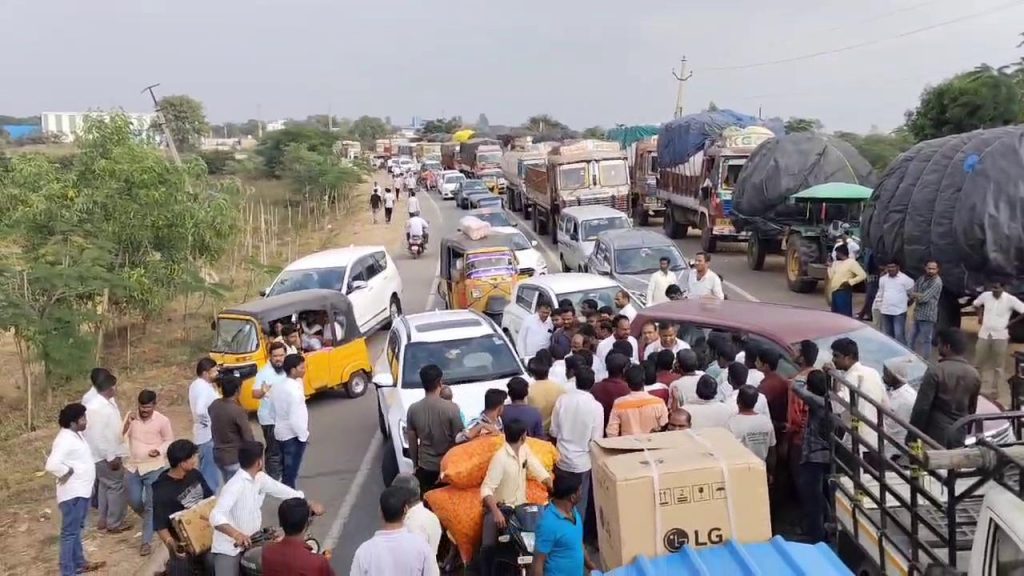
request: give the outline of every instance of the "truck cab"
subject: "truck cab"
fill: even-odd
[[[647,226],[651,217],[663,217],[665,209],[665,204],[657,195],[658,158],[657,149],[657,136],[635,143],[630,168],[631,192],[631,200],[633,219],[640,226]]]

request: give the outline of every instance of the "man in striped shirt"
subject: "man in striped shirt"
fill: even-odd
[[[644,390],[645,381],[643,368],[639,366],[632,366],[626,370],[625,378],[631,393],[615,400],[606,430],[607,436],[611,437],[650,433],[660,431],[668,422],[668,408],[663,400],[649,393]]]

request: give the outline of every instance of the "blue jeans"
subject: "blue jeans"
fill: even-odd
[[[282,483],[296,490],[297,479],[302,460],[307,443],[301,441],[297,438],[292,438],[280,442],[283,464]]]
[[[906,344],[906,337],[905,333],[907,313],[897,314],[898,315],[881,314],[881,325],[883,333],[893,338],[902,344]]]
[[[59,503],[59,507],[62,517],[61,523],[59,560],[60,576],[75,576],[77,570],[86,564],[82,542],[82,536],[90,503],[90,498],[72,498]]]
[[[932,352],[932,343],[935,326],[935,321],[915,320],[913,324],[910,341],[910,345],[912,349],[925,359],[930,359]]]
[[[211,440],[198,445],[200,458],[199,467],[199,471],[210,488],[213,492],[217,492],[222,484],[220,472],[214,460],[214,442]]]
[[[153,505],[153,485],[165,468],[163,468],[140,475],[138,472],[130,472],[126,474],[129,505],[135,513],[139,514],[143,518],[142,544],[150,544],[154,535],[152,511]]]
[[[849,317],[853,317],[853,302],[852,289],[847,288],[834,291],[831,296],[831,311]]]

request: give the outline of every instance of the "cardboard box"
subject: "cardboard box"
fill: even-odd
[[[180,541],[184,543],[189,553],[195,556],[208,552],[211,548],[214,528],[208,519],[217,501],[217,497],[213,496],[199,502],[194,506],[171,515],[170,520],[174,526]]]
[[[695,431],[680,431],[602,439],[592,444],[593,484],[601,557],[605,571],[630,563],[639,555],[654,556],[675,552],[687,544],[697,547],[712,545],[733,539],[745,544],[767,541],[772,537],[765,463],[745,447],[726,429],[712,428]]]

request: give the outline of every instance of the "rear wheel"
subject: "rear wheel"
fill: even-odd
[[[703,225],[701,229],[701,246],[703,251],[709,253],[715,253],[717,250],[717,238],[714,236],[712,227],[709,220],[705,218],[703,221]]]
[[[807,277],[807,264],[817,252],[817,247],[798,234],[793,234],[787,242],[786,262],[787,286],[791,291],[799,293],[808,293],[814,291],[818,281]]]
[[[663,219],[663,230],[666,236],[672,239],[676,239],[685,238],[688,232],[688,227],[685,225],[676,221],[674,211],[671,207],[667,207]]]
[[[747,261],[748,267],[752,270],[759,271],[763,269],[767,250],[767,242],[755,233],[752,233],[748,239],[747,248]]]
[[[369,386],[370,379],[366,373],[362,371],[358,371],[354,373],[346,384],[345,389],[346,393],[349,398],[357,398],[364,395]]]
[[[644,207],[642,201],[638,201],[634,209],[634,218],[639,226],[649,226],[649,215],[647,211]]]
[[[532,212],[533,212],[531,205],[524,201],[521,203],[522,207],[523,219],[527,221],[531,220],[533,216]]]

